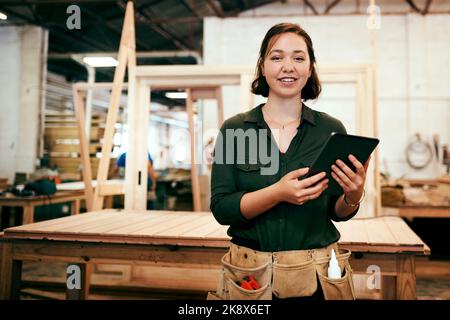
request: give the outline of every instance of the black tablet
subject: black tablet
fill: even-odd
[[[316,158],[311,165],[308,174],[300,178],[303,179],[309,177],[321,172],[326,172],[326,176],[329,180],[327,189],[322,193],[330,195],[340,195],[344,192],[337,182],[332,178],[331,173],[332,172],[331,165],[335,163],[337,159],[341,160],[354,171],[356,171],[356,169],[348,158],[349,153],[353,155],[363,164],[365,163],[378,144],[380,139],[361,136],[337,133],[333,132],[329,137]]]

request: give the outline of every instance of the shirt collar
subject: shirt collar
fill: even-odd
[[[244,122],[257,123],[260,127],[264,127],[264,120],[261,108],[265,104],[263,103],[249,111],[244,114]],[[315,126],[316,124],[315,114],[314,111],[303,103],[302,104],[302,111],[301,115],[302,119],[301,124],[304,120]]]

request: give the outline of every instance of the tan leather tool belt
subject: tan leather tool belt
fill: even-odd
[[[319,285],[321,286],[325,299],[355,299],[352,275],[352,270],[349,263],[350,251],[345,249],[338,249],[337,242],[323,248],[307,250],[298,250],[274,252],[264,252],[231,243],[229,251],[222,258],[222,269],[216,293],[209,293],[208,299],[243,300],[271,300],[273,295],[279,298],[301,297],[310,296],[315,293]],[[342,274],[341,279],[331,279],[327,277],[327,272],[332,248],[334,249]],[[252,275],[261,288],[254,290],[248,290],[241,287],[238,283]]]

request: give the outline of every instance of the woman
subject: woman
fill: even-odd
[[[230,252],[223,258],[224,270],[217,293],[220,298],[237,298],[231,292],[235,283],[242,289],[243,276],[241,268],[248,268],[248,273],[268,263],[265,275],[258,275],[261,282],[268,282],[268,289],[274,298],[308,298],[318,299],[333,298],[333,294],[323,290],[327,285],[321,279],[325,265],[323,259],[330,257],[331,248],[337,249],[336,243],[340,236],[332,221],[346,221],[356,214],[364,194],[364,186],[369,159],[364,165],[350,154],[349,159],[357,169],[355,173],[339,159],[332,167],[332,176],[345,191],[340,197],[323,194],[328,182],[323,172],[306,179],[298,179],[308,172],[309,166],[331,132],[347,133],[342,123],[328,114],[312,110],[302,102],[317,98],[321,91],[321,87],[316,70],[314,53],[311,38],[299,25],[288,23],[282,23],[274,26],[268,31],[261,45],[255,79],[252,84],[252,93],[267,97],[267,102],[225,121],[217,139],[215,155],[220,154],[225,161],[215,161],[212,168],[211,189],[211,210],[219,224],[230,225],[228,233],[231,238]],[[254,153],[252,146],[265,147],[264,138],[271,152],[269,158],[278,165],[274,174],[263,174],[263,169],[267,167]],[[264,131],[268,134],[257,134],[257,141],[246,146],[243,154],[236,153],[236,149],[242,149],[242,138],[239,143],[239,132]],[[350,254],[336,251],[343,272],[352,273],[347,261]],[[295,274],[284,268],[290,266],[295,269],[308,264],[307,270]],[[250,291],[243,298],[268,298],[268,293],[252,296]],[[353,287],[350,273],[347,286],[351,287],[351,296],[341,298],[354,298]],[[302,284],[289,280],[300,276]],[[234,139],[229,139],[230,133],[235,132]],[[236,267],[241,271],[230,270]]]

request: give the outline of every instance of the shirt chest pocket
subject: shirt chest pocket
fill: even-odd
[[[264,170],[261,170],[266,166],[261,164],[236,164],[237,178],[237,184],[239,189],[252,192],[266,187],[270,185],[271,181],[268,175],[264,174]]]

